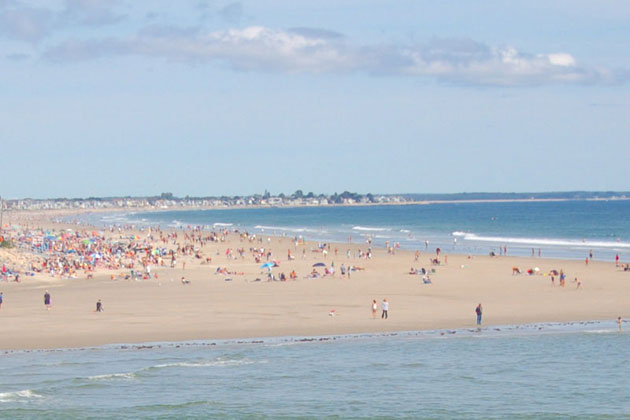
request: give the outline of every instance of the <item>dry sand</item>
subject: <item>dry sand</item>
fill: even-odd
[[[68,348],[118,343],[280,336],[310,336],[354,333],[475,327],[475,306],[481,302],[484,308],[483,326],[540,322],[615,319],[629,315],[630,273],[624,272],[612,262],[590,262],[530,258],[448,255],[448,264],[432,267],[428,261],[433,254],[423,253],[417,263],[412,252],[397,251],[395,255],[388,255],[385,249],[374,248],[373,259],[346,258],[346,249],[366,249],[365,245],[336,244],[325,260],[321,253],[311,252],[312,243],[296,247],[289,238],[274,238],[264,246],[271,249],[282,265],[274,269],[274,274],[298,272],[298,280],[266,282],[266,271],[246,253],[245,259],[227,259],[225,248],[260,246],[240,241],[237,235],[231,235],[227,243],[208,243],[203,250],[205,255],[212,255],[212,264],[203,265],[193,257],[179,258],[177,268],[152,268],[159,277],[148,280],[110,280],[110,271],[101,271],[92,279],[60,279],[42,275],[26,278],[20,283],[0,283],[0,291],[4,292],[4,303],[0,311],[0,349]],[[335,261],[336,277],[306,278],[313,264],[322,261],[328,263]],[[550,277],[545,274],[552,269],[563,269],[567,276],[566,287],[552,286]],[[408,275],[411,266],[437,270],[431,276],[433,285],[423,284],[421,275]],[[353,272],[351,278],[340,276],[339,269],[342,263],[366,268]],[[512,275],[513,265],[524,269],[539,267],[541,275]],[[384,297],[390,302],[389,319],[380,320],[380,303]],[[43,303],[45,289],[52,294],[52,310],[46,310]],[[243,274],[233,275],[214,274],[218,265]],[[373,320],[370,306],[374,298],[379,304],[378,318]],[[94,312],[97,299],[102,299],[105,311],[101,313]],[[294,261],[286,261],[288,248],[297,257]],[[192,282],[184,286],[180,280],[183,275]],[[583,286],[579,290],[573,280],[577,276]],[[302,247],[307,249],[306,258],[302,258]],[[334,255],[334,247],[339,248],[339,255]]]

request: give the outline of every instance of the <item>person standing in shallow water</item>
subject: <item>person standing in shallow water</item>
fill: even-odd
[[[481,303],[479,303],[475,310],[477,317],[477,325],[481,325],[482,321],[482,307]]]

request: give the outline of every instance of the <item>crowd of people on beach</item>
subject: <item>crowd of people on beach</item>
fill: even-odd
[[[140,280],[158,278],[152,267],[186,268],[186,260],[208,265],[220,258],[220,251],[206,255],[205,246],[210,243],[221,244],[226,242],[231,235],[236,235],[242,245],[234,247],[233,243],[225,247],[225,265],[218,266],[213,274],[225,276],[226,280],[231,280],[231,276],[245,275],[243,271],[228,268],[238,260],[249,260],[256,264],[264,263],[261,269],[266,270],[266,281],[284,281],[297,280],[299,276],[295,269],[283,271],[276,277],[272,270],[282,264],[271,248],[272,239],[244,231],[223,229],[210,231],[201,226],[189,226],[181,230],[164,231],[159,227],[138,228],[132,225],[112,226],[105,230],[79,229],[52,230],[48,229],[13,229],[3,232],[2,239],[10,242],[22,258],[0,260],[2,280],[19,282],[25,277],[41,274],[59,278],[72,279],[84,276],[91,279],[97,270],[119,271],[119,276],[112,274],[111,279],[120,278],[120,271],[127,272],[121,278]],[[321,255],[322,262],[316,263],[303,278],[312,279],[337,276],[337,268],[331,258],[339,260],[339,247],[328,243],[320,243],[311,247],[311,252]],[[365,251],[360,248],[346,249],[346,259],[360,259],[371,260],[374,255],[370,238]],[[431,275],[436,273],[436,268],[416,268],[412,266],[408,274],[421,276],[423,284],[432,284]],[[566,286],[567,276],[563,270],[554,269],[544,274],[550,277],[552,286]],[[302,246],[302,259],[306,259],[306,244],[302,237],[293,238],[295,249],[287,249],[287,262],[294,261],[298,245]],[[353,264],[342,263],[339,267],[340,278],[351,278],[352,274],[366,268]],[[435,254],[429,256],[430,266],[439,266],[447,263],[447,256],[442,253],[440,248],[436,248]],[[512,274],[544,275],[537,266],[523,271],[520,267],[512,267]],[[384,298],[380,305],[382,319],[388,319],[390,302]],[[399,243],[391,244],[387,241],[384,245],[388,255],[394,255],[400,247]],[[481,303],[475,308],[477,325],[481,325],[483,309]],[[44,295],[44,304],[47,310],[52,309],[52,298],[47,290]],[[622,264],[618,254],[615,260],[616,267],[630,272],[630,264]],[[375,299],[371,303],[372,318],[377,318],[379,305]],[[102,300],[97,299],[95,312],[104,312]],[[575,277],[573,282],[579,290],[582,286],[582,281]],[[181,280],[182,285],[190,285],[191,281],[182,275]],[[500,247],[499,256],[507,255],[507,247]],[[593,259],[593,251],[584,261],[587,266]],[[419,250],[414,253],[414,261],[418,262],[421,254]],[[0,310],[5,296],[0,291]],[[494,258],[498,256],[493,250],[490,255]],[[532,248],[532,257],[537,255]]]

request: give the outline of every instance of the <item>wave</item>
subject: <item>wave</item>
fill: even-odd
[[[103,215],[101,218],[102,221],[107,222],[125,222],[130,219],[128,219],[128,214],[115,214],[111,215]]]
[[[212,225],[214,227],[229,227],[234,225],[231,223],[223,223],[217,222]]]
[[[180,362],[161,364],[152,367],[157,369],[164,368],[183,367],[187,368],[208,367],[222,367],[241,366],[254,364],[255,362],[249,359],[243,359],[239,360],[231,359],[220,359],[206,361],[194,362]]]
[[[587,330],[583,332],[586,334],[617,334],[619,331],[613,328],[614,329],[605,329]]]
[[[188,225],[184,222],[182,222],[176,219],[174,219],[167,225],[169,227],[178,228]]]
[[[301,227],[285,227],[273,226],[259,225],[254,226],[255,229],[275,231],[284,231],[300,233],[300,232],[319,233],[326,233],[323,231]]]
[[[0,393],[0,402],[12,402],[17,400],[26,399],[43,398],[42,396],[32,391],[32,390],[27,389],[25,390],[17,391]]]
[[[355,226],[351,229],[359,231],[380,231],[378,232],[387,231],[391,231],[391,229],[390,228],[378,227],[369,227],[359,226]]]
[[[111,374],[107,374],[90,376],[87,378],[90,380],[101,380],[122,379],[126,379],[130,380],[135,379],[136,375],[133,373],[115,373]]]
[[[453,236],[461,237],[465,240],[487,242],[496,242],[512,244],[531,245],[563,246],[583,248],[630,248],[630,243],[626,242],[608,241],[597,241],[557,239],[517,237],[481,236],[473,233],[453,232]]]

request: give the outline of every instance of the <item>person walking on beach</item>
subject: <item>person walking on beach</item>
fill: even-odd
[[[97,303],[96,304],[96,312],[103,312],[104,310],[101,299],[98,299]]]
[[[378,302],[374,299],[371,306],[373,319],[376,319],[378,306],[377,303]]]
[[[381,318],[384,319],[388,319],[388,315],[389,303],[386,298],[384,299],[383,300],[381,306],[382,310],[382,314]]]
[[[3,292],[0,292],[0,311],[2,306],[3,300]]]
[[[479,303],[475,310],[477,317],[477,325],[481,325],[482,321],[482,305],[483,304]]]
[[[44,303],[47,310],[50,310],[51,306],[51,296],[48,290],[46,290],[44,296]]]

